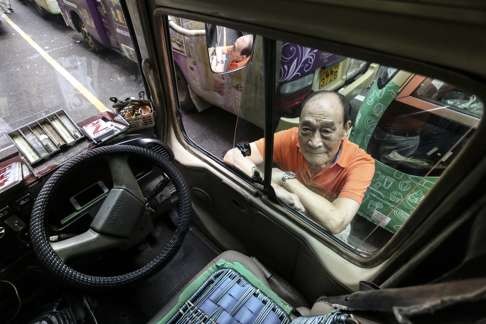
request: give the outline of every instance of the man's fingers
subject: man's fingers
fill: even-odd
[[[293,208],[301,212],[305,212],[305,208],[298,197],[298,196],[275,184],[273,184],[274,189],[276,195],[279,200],[289,207]]]
[[[299,202],[299,204],[294,207],[299,211],[303,213],[307,212],[306,211],[305,207]]]
[[[283,202],[288,205],[292,203],[292,199],[293,200],[290,193],[281,187],[277,184],[274,184],[273,187],[275,191],[277,198]]]
[[[297,195],[293,194],[292,195],[292,207],[293,207],[298,210],[302,212],[305,212],[305,208]]]
[[[228,164],[232,165],[233,163],[234,157],[234,153],[232,149],[230,149],[230,150],[226,152],[223,158],[223,161],[227,164]]]

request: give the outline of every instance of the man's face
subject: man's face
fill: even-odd
[[[299,130],[299,140],[300,150],[304,157],[311,167],[316,169],[328,166],[335,158],[339,149],[342,140],[346,135],[350,124],[343,124],[343,110],[338,97],[332,94],[324,94],[310,99],[303,108],[300,119]]]
[[[234,47],[236,51],[241,52],[245,49],[251,51],[252,46],[253,42],[253,35],[249,34],[247,35],[241,36],[235,40]]]

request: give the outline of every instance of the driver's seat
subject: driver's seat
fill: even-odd
[[[288,303],[272,289],[264,268],[258,261],[235,251],[226,251],[217,257],[204,268],[149,322],[152,323],[288,323],[299,314],[310,315],[328,313],[334,310],[326,304],[317,303],[310,309],[303,307],[293,307]],[[343,314],[331,313],[338,317]],[[334,320],[328,323],[336,323]]]

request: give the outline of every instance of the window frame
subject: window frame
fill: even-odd
[[[454,163],[445,173],[405,224],[399,232],[395,234],[389,242],[369,258],[363,258],[336,243],[327,233],[312,228],[312,224],[300,221],[292,217],[287,209],[283,210],[269,200],[265,196],[261,197],[262,202],[271,205],[273,209],[295,223],[347,260],[361,267],[372,267],[380,264],[389,259],[408,251],[411,236],[417,241],[424,236],[423,229],[418,226],[425,222],[429,225],[439,223],[445,215],[444,209],[435,210],[443,203],[446,196],[450,199],[449,204],[455,201],[460,201],[460,196],[453,190],[472,172],[466,172],[479,164],[482,152],[473,148],[482,143],[480,138],[486,135],[486,123],[483,118],[479,125],[476,133],[459,155]],[[164,16],[171,15],[222,25],[235,29],[245,30],[269,39],[278,40],[284,39],[307,47],[324,48],[329,52],[350,57],[374,62],[378,61],[383,65],[391,66],[404,70],[413,71],[418,74],[425,74],[462,87],[475,94],[484,101],[486,97],[486,86],[478,79],[474,78],[470,75],[421,61],[406,58],[382,52],[313,37],[240,22],[212,16],[208,14],[191,12],[167,7],[158,7],[153,13],[155,32],[155,38],[161,37],[160,32]],[[234,171],[223,163],[205,155],[198,154],[199,148],[189,144],[180,124],[175,120],[177,126],[174,130],[178,139],[183,146],[207,161],[215,161],[225,169]],[[157,60],[162,60],[165,56],[172,60],[172,53],[161,53],[161,45],[157,43],[158,55]],[[174,82],[173,67],[170,63],[170,81]],[[170,114],[174,117],[175,107],[169,107]],[[169,42],[168,34],[161,39]],[[458,161],[462,163],[462,167],[458,167]],[[165,47],[170,50],[170,43]],[[161,75],[165,75],[161,69]]]

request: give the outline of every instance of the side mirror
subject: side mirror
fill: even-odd
[[[249,34],[226,27],[210,24],[205,24],[205,30],[207,47],[210,66],[212,71],[216,73],[223,73],[232,72],[243,68],[249,64],[253,55],[254,35]]]

